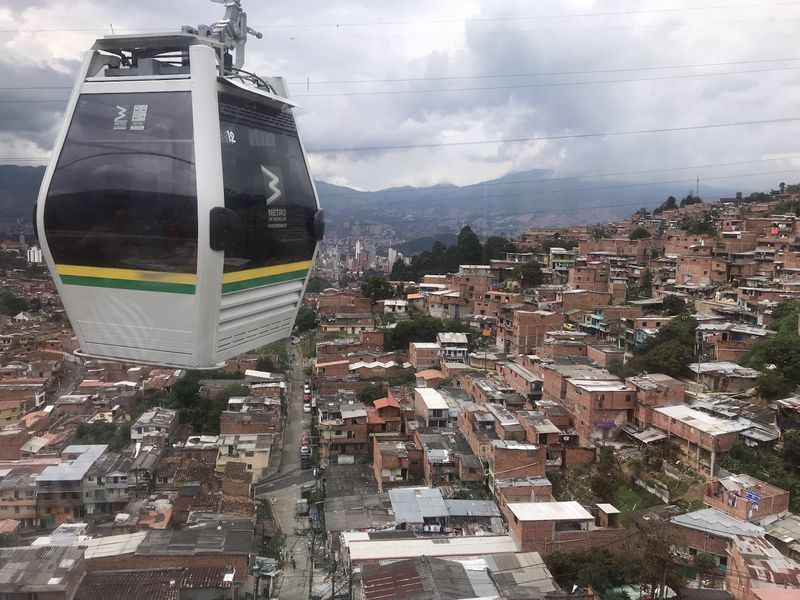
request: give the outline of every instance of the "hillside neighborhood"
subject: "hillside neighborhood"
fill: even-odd
[[[422,600],[484,598],[511,600],[798,600],[800,588],[800,186],[782,184],[770,193],[710,200],[668,197],[656,210],[639,210],[624,221],[566,228],[531,229],[519,236],[479,238],[477,226],[461,228],[451,246],[434,240],[425,250],[404,254],[394,234],[378,223],[358,223],[320,246],[292,337],[230,360],[217,371],[188,371],[102,361],[77,355],[78,344],[35,243],[21,231],[8,231],[0,244],[0,598],[75,600],[153,598]]]

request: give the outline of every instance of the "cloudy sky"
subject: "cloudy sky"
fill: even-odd
[[[615,178],[672,180],[700,176],[703,182],[748,190],[796,179],[791,169],[800,164],[800,121],[629,135],[570,137],[578,134],[688,127],[702,125],[800,118],[800,52],[795,48],[800,2],[640,0],[436,0],[305,0],[250,0],[244,3],[252,26],[263,31],[265,39],[249,41],[247,69],[266,75],[283,75],[302,110],[299,121],[316,178],[361,189],[442,183],[466,184],[530,169],[550,169],[555,176],[615,173]],[[99,35],[137,30],[169,29],[185,24],[209,23],[222,14],[222,7],[203,0],[138,0],[5,0],[0,7],[0,163],[32,164],[48,153],[60,123],[62,107],[81,53]],[[428,146],[398,150],[374,150],[377,146]],[[452,144],[523,138],[514,142]],[[373,150],[319,152],[366,147]]]

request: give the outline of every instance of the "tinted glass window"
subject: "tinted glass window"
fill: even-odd
[[[243,225],[243,233],[234,249],[226,251],[224,271],[229,272],[309,260],[313,257],[315,243],[311,236],[311,224],[316,208],[314,193],[292,116],[235,97],[223,95],[220,99],[222,151],[225,197],[225,206],[237,212]]]
[[[188,273],[196,272],[197,250],[197,211],[191,100],[189,92],[84,95],[80,98],[48,192],[44,217],[47,240],[56,264]]]

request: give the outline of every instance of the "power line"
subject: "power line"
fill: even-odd
[[[777,59],[760,59],[677,65],[609,68],[602,69],[519,73],[465,75],[430,77],[391,78],[379,79],[331,80],[316,81],[308,79],[304,81],[290,82],[291,85],[307,85],[350,84],[373,83],[402,83],[409,82],[489,79],[515,78],[549,76],[578,75],[642,71],[664,70],[690,68],[699,68],[782,62],[794,62],[800,60],[800,58],[779,58]],[[15,89],[1,87],[0,89]]]
[[[448,142],[436,142],[416,144],[379,145],[373,146],[330,148],[323,147],[309,150],[309,152],[318,154],[335,153],[346,153],[370,151],[397,150],[422,149],[508,143],[508,144],[541,141],[553,141],[602,137],[616,137],[634,135],[669,133],[748,126],[800,122],[800,117],[781,118],[733,122],[676,127],[600,132],[509,138],[503,138],[491,140],[479,140]]]
[[[437,93],[470,92],[533,88],[562,87],[617,84],[667,80],[701,78],[784,71],[796,71],[799,67],[779,67],[781,68],[758,69],[711,73],[687,74],[677,74],[643,78],[592,80],[561,82],[542,82],[460,88],[440,88],[405,90],[382,90],[294,94],[293,97],[326,97],[349,96],[398,95],[428,94]]]
[[[450,88],[415,89],[405,90],[384,90],[307,93],[294,94],[293,98],[326,97],[338,97],[428,94],[443,93],[459,93],[534,88],[561,87],[596,85],[607,85],[642,82],[683,79],[700,79],[710,77],[731,76],[770,72],[793,71],[799,70],[800,66],[795,66],[710,73],[676,74],[642,78],[592,80],[561,82],[539,82],[489,86]],[[18,98],[0,100],[0,104],[48,104],[65,103],[68,98],[54,99],[46,99],[36,98],[32,99]],[[68,89],[67,87],[45,86],[33,87],[0,88],[4,91],[12,91],[55,89]]]
[[[391,78],[331,80],[323,80],[315,81],[308,78],[306,80],[289,82],[290,85],[332,85],[379,83],[404,83],[434,81],[447,81],[493,79],[597,74],[698,68],[791,62],[800,61],[800,57],[789,57],[787,58],[778,58],[743,60],[675,65],[655,65],[635,67],[624,67],[581,70],[551,71],[512,73],[505,73],[427,77]],[[73,85],[32,85],[28,86],[0,86],[0,90],[4,91],[41,90],[53,90],[72,89]],[[738,71],[746,74],[751,71]]]
[[[749,126],[792,123],[800,121],[800,117],[786,117],[782,118],[696,125],[677,127],[614,131],[525,137],[462,141],[458,142],[438,142],[415,144],[406,144],[334,148],[336,147],[309,149],[308,152],[317,154],[348,153],[371,151],[404,150],[468,146],[505,143],[509,144],[542,141],[553,141],[579,139],[586,139],[600,137],[619,137],[633,135],[671,133]],[[29,158],[24,156],[14,157],[20,159]]]
[[[253,27],[262,30],[293,30],[327,28],[368,27],[437,25],[451,23],[487,23],[550,20],[563,20],[584,18],[624,17],[651,14],[670,14],[693,13],[722,10],[728,11],[733,10],[765,9],[772,7],[792,7],[800,5],[798,1],[786,1],[769,3],[720,4],[695,7],[679,7],[571,13],[528,15],[509,15],[490,17],[446,17],[420,20],[341,22],[288,24],[252,24]],[[3,34],[25,33],[88,32],[102,32],[110,30],[106,25],[96,27],[7,29],[0,30]],[[131,31],[135,32],[162,31],[162,28],[115,27],[115,31]]]

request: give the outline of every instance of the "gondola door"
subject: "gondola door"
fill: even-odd
[[[288,108],[276,108],[275,102],[266,103],[255,94],[232,90],[220,93],[219,102],[225,208],[235,222],[235,233],[225,249],[222,285],[222,296],[217,343],[222,358],[248,347],[286,337],[290,334],[308,273],[312,265],[318,236],[315,232],[315,224],[319,214],[316,196],[292,114]]]

